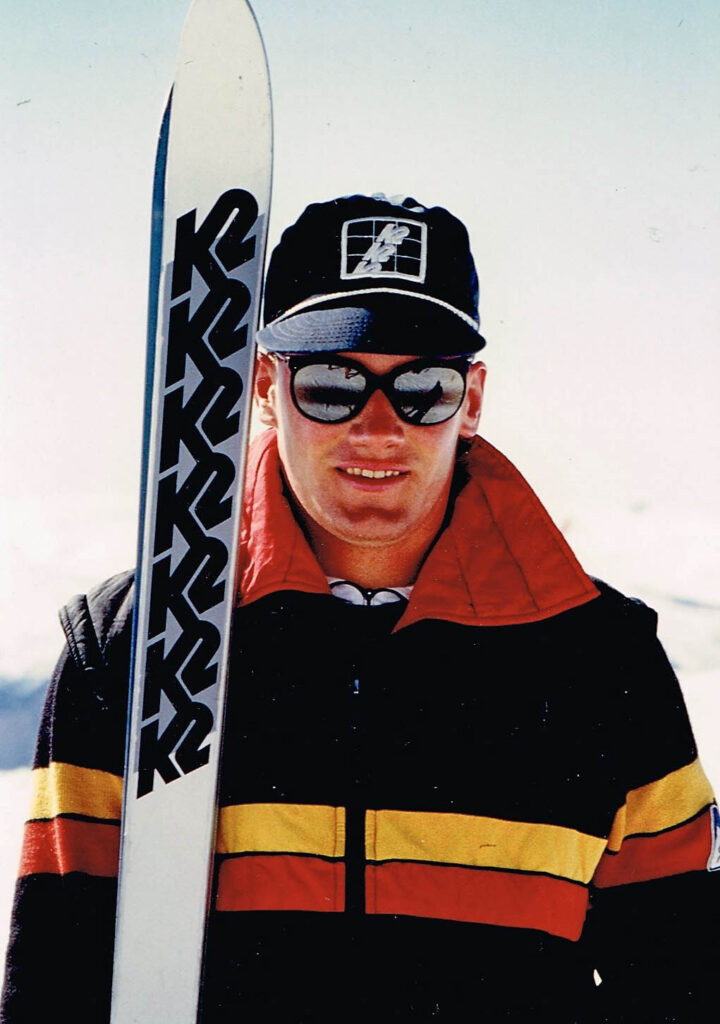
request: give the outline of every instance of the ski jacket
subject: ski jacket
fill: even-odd
[[[424,562],[408,605],[348,606],[334,597],[285,496],[273,432],[255,441],[249,463],[240,557],[241,587],[233,635],[203,1014],[206,1023],[281,1017],[288,1021],[385,1020],[616,1022],[700,1020],[710,1004],[718,934],[717,824],[712,792],[700,766],[678,683],[657,638],[655,612],[586,575],[529,486],[505,458],[479,438],[461,468],[449,521]],[[47,1019],[67,1011],[75,1022],[108,1020],[126,715],[133,576],[127,572],[72,602],[60,614],[68,641],[51,683],[34,762],[35,787],[17,887],[3,1005],[4,1024]]]

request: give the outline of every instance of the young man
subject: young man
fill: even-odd
[[[357,196],[311,206],[281,240],[270,265],[255,389],[262,419],[271,429],[256,440],[249,463],[221,784],[215,891],[210,923],[203,1020],[336,1020],[697,1021],[709,1010],[717,933],[717,809],[699,763],[677,681],[655,635],[655,613],[586,575],[532,491],[505,458],[476,435],[484,383],[475,271],[464,226],[442,208]],[[63,611],[68,643],[52,683],[36,759],[37,792],[21,868],[2,1020],[41,1020],[68,1010],[74,1021],[105,1021],[108,1012],[132,592],[128,573]]]

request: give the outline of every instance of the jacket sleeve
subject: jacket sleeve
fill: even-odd
[[[102,1024],[109,1016],[127,702],[129,575],[113,579],[88,598],[77,598],[60,613],[68,640],[49,685],[34,761],[31,809],[25,832],[13,908],[0,1020],[5,1024],[68,1018],[79,1024]]]
[[[598,1019],[604,1022],[690,1022],[714,1019],[717,1004],[712,989],[720,946],[720,863],[717,858],[719,821],[712,790],[700,764],[679,684],[655,633],[656,615],[640,604],[629,617],[634,626],[621,644],[619,719],[616,724],[617,760],[625,800],[616,813],[605,851],[594,874],[586,934],[600,978]]]

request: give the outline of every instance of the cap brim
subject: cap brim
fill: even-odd
[[[267,325],[257,333],[258,343],[268,351],[282,353],[358,351],[387,354],[431,356],[471,355],[484,347],[485,339],[462,317],[443,307],[421,299],[401,300],[400,296],[376,295],[349,305],[345,299],[322,303]]]

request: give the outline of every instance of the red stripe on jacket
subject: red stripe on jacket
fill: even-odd
[[[249,855],[229,858],[222,862],[219,871],[216,909],[220,911],[274,910],[299,911],[338,912],[344,910],[345,867],[341,861],[330,861],[310,856],[284,855]]]
[[[73,872],[82,872],[90,875],[104,877],[117,877],[119,860],[120,828],[118,824],[80,821],[67,818],[55,818],[48,821],[31,821],[26,824],[19,872],[20,876],[43,873],[63,875]]]
[[[710,853],[711,843],[710,809],[696,819],[665,832],[654,835],[625,838],[617,854],[605,853],[602,858],[594,875],[593,882],[598,888],[602,888],[650,880],[697,870],[705,870]]]
[[[564,880],[541,875],[406,862],[390,862],[367,868],[367,909],[370,914],[398,914],[540,930],[575,941],[580,937],[588,904],[588,892],[584,886]]]

